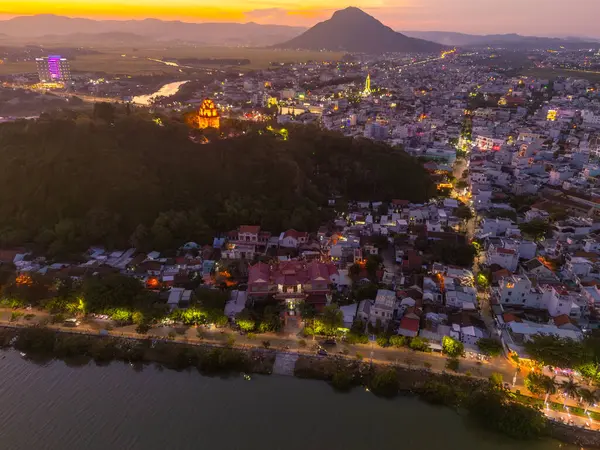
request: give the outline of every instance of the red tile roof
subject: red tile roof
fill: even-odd
[[[288,230],[284,233],[284,238],[287,237],[292,237],[297,240],[300,238],[304,238],[308,237],[308,233],[306,232],[300,232],[296,230],[292,229]]]
[[[258,234],[260,231],[260,226],[256,225],[243,225],[239,227],[239,232],[242,233],[247,233]]]
[[[513,314],[509,313],[504,313],[503,315],[503,319],[505,323],[516,322],[522,322],[521,318],[518,317]]]
[[[559,327],[566,324],[571,323],[571,321],[568,315],[564,314],[562,315],[560,315],[553,318],[554,324]]]
[[[508,249],[499,247],[495,249],[497,253],[506,254],[515,254],[515,250],[511,249]]]
[[[414,332],[418,332],[420,323],[419,319],[407,317],[406,316],[401,319],[400,324],[400,328]]]

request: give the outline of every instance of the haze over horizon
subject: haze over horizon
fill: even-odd
[[[187,22],[248,22],[309,27],[330,17],[334,11],[350,6],[359,7],[395,30],[444,31],[478,34],[495,34],[516,33],[526,35],[555,36],[579,36],[600,37],[593,11],[598,7],[597,0],[573,0],[569,3],[568,20],[564,5],[557,0],[506,0],[502,2],[487,0],[476,2],[469,0],[365,0],[353,4],[338,0],[334,0],[326,9],[317,0],[260,0],[252,4],[251,9],[246,2],[234,0],[226,6],[220,7],[206,0],[174,0],[167,3],[157,0],[60,0],[4,0],[0,10],[0,20],[23,15],[50,14],[95,19],[113,19],[120,20],[154,18],[164,20],[181,20]]]

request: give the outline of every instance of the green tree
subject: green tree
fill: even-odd
[[[463,220],[467,221],[473,218],[473,213],[470,207],[464,205],[460,205],[459,207],[455,209],[454,214],[457,217]]]
[[[360,274],[361,268],[358,264],[352,264],[348,269],[348,275],[354,284],[355,283],[359,281]]]
[[[566,404],[566,399],[570,397],[574,398],[578,398],[577,397],[579,390],[579,385],[575,382],[573,378],[569,378],[569,379],[564,381],[560,383],[559,387],[565,397],[565,402]]]
[[[433,243],[431,247],[433,258],[444,263],[466,267],[472,267],[477,252],[472,244],[466,244],[455,242],[439,240]]]
[[[525,386],[532,394],[537,395],[541,395],[545,392],[544,389],[544,379],[545,375],[536,371],[529,372],[524,381]]]
[[[536,241],[542,240],[549,232],[552,228],[551,224],[541,219],[534,219],[528,222],[525,222],[519,225],[519,228],[524,235]]]
[[[86,312],[103,312],[109,309],[117,309],[121,308],[130,310],[140,303],[144,305],[148,298],[143,291],[143,287],[139,281],[130,277],[118,274],[112,274],[104,277],[92,277],[87,279],[83,284],[82,295]]]
[[[546,335],[536,334],[524,343],[525,351],[535,360],[543,364],[563,368],[575,368],[585,362],[585,350],[582,343],[571,339],[563,338],[553,335]]]
[[[551,377],[547,376],[541,380],[541,384],[543,388],[543,390],[545,394],[545,403],[547,403],[550,395],[554,395],[556,393],[557,389],[557,384],[555,378],[556,377]]]
[[[336,304],[332,304],[326,306],[320,319],[323,325],[324,329],[324,334],[331,336],[335,335],[337,332],[337,330],[343,326],[343,313]]]
[[[93,119],[99,119],[103,120],[108,123],[112,123],[115,118],[115,107],[110,103],[104,102],[99,103],[95,103],[93,110]]]
[[[546,425],[545,417],[539,409],[514,402],[510,398],[506,391],[499,389],[484,389],[474,391],[467,397],[465,406],[474,420],[489,428],[518,439],[528,439],[537,438],[544,434]]]
[[[590,406],[594,405],[595,404],[597,400],[597,396],[595,392],[588,389],[583,388],[579,389],[578,394],[580,398],[580,403],[584,403],[586,406],[584,412],[584,414],[586,414]]]
[[[449,336],[444,336],[442,340],[442,350],[444,354],[446,354],[452,358],[456,358],[463,355],[464,351],[464,346],[462,342],[456,340]]]
[[[490,338],[480,338],[476,343],[477,347],[487,356],[496,357],[501,355],[503,350],[502,343],[496,339]]]
[[[366,262],[365,267],[371,281],[376,282],[378,281],[377,271],[381,268],[382,258],[378,255],[369,255]]]

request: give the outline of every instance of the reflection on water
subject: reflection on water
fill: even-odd
[[[189,81],[181,81],[169,83],[164,85],[157,91],[151,94],[147,95],[135,96],[132,101],[133,103],[146,106],[149,106],[154,98],[162,96],[167,97],[176,94],[181,86]]]
[[[163,370],[150,366],[132,368],[128,363],[113,363],[102,368],[93,364],[77,367],[54,361],[43,365],[33,364],[12,351],[0,353],[4,358],[0,360],[0,449],[21,450],[107,450],[166,450],[193,449],[250,450],[276,449],[295,450],[319,449],[380,450],[395,449],[426,450],[433,449],[524,450],[548,450],[570,448],[555,442],[516,442],[471,426],[450,409],[429,406],[415,398],[379,399],[361,389],[345,394],[335,393],[326,383],[278,376],[253,376],[249,382],[240,375],[228,378],[212,378],[199,375],[196,371],[182,372]]]

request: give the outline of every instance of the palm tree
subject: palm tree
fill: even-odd
[[[553,395],[555,394],[557,390],[557,386],[556,382],[555,377],[551,377],[544,375],[541,381],[541,385],[545,393],[545,403],[549,402],[548,401],[549,395]]]
[[[564,403],[565,408],[566,406],[566,401],[568,397],[576,398],[579,390],[579,385],[574,381],[571,376],[567,381],[563,381],[560,385],[560,389],[561,389],[565,396]]]
[[[596,400],[596,392],[594,392],[588,389],[583,388],[581,389],[580,389],[578,393],[580,397],[580,403],[585,403],[586,405],[584,413],[585,414],[587,413],[588,409],[591,405],[595,404]]]

